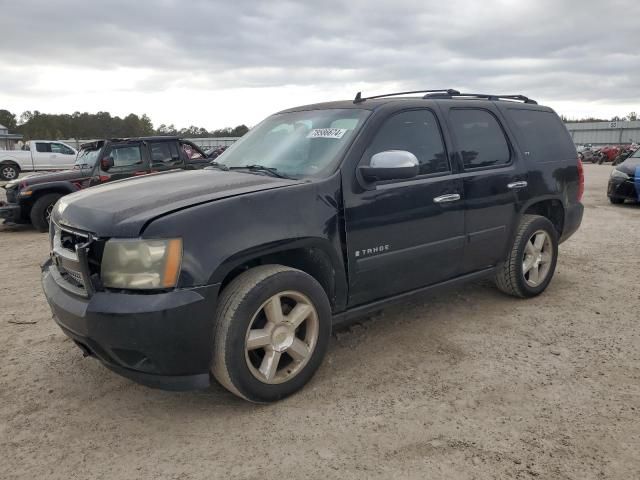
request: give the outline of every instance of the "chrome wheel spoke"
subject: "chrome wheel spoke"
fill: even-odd
[[[267,349],[259,369],[260,373],[264,376],[267,381],[271,381],[275,377],[281,356],[281,352],[276,351],[271,349]]]
[[[278,324],[282,323],[284,319],[283,314],[281,300],[279,295],[275,295],[270,299],[264,307],[264,311],[268,321],[269,322],[277,325]]]
[[[291,346],[286,350],[289,355],[296,361],[301,361],[305,359],[309,356],[310,351],[308,345],[298,338],[297,337],[293,342]]]
[[[536,235],[535,235],[533,244],[537,254],[541,252],[545,242],[546,238],[546,234],[542,232],[541,232]]]
[[[247,350],[253,350],[264,347],[270,344],[270,332],[266,329],[254,329],[249,331],[249,335],[247,341]]]
[[[302,324],[307,317],[313,312],[313,308],[309,305],[305,303],[300,302],[296,304],[296,305],[287,316],[285,320],[289,323],[295,328]]]
[[[533,244],[531,241],[528,241],[525,248],[525,254],[532,256],[538,255],[537,254],[537,253]]]
[[[539,267],[540,266],[536,265],[530,269],[529,274],[529,280],[534,286],[538,284],[539,278]]]
[[[551,253],[547,252],[543,252],[542,254],[541,263],[543,264],[547,264],[551,262],[552,257]]]
[[[535,262],[534,262],[533,258],[529,258],[527,261],[526,259],[524,263],[523,261],[523,274],[525,274],[529,272],[533,266]]]

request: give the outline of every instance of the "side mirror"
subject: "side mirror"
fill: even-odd
[[[370,182],[389,180],[409,179],[417,176],[419,172],[419,162],[415,155],[411,152],[399,150],[391,150],[374,154],[371,159],[370,165],[358,167],[364,179]]]
[[[114,165],[114,161],[113,157],[109,156],[110,157],[105,157],[101,159],[100,164],[102,170],[106,172],[108,172]]]

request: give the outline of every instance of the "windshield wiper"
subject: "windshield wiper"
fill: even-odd
[[[241,169],[248,170],[251,172],[262,172],[278,178],[289,179],[293,179],[293,177],[284,174],[277,171],[277,168],[271,167],[267,167],[262,165],[256,164],[251,165],[228,167],[231,170],[239,170]]]

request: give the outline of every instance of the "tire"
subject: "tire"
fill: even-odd
[[[512,247],[505,262],[499,267],[495,277],[495,283],[502,292],[516,297],[527,298],[536,296],[543,292],[551,281],[556,267],[558,252],[558,234],[553,225],[547,218],[536,215],[524,215],[517,229]],[[545,236],[541,253],[536,251],[537,244],[533,243],[542,232]],[[525,264],[532,269],[525,271]],[[535,271],[537,278],[532,277]]]
[[[214,326],[214,341],[211,372],[221,385],[237,396],[256,403],[269,403],[285,398],[302,388],[311,378],[321,363],[328,347],[331,331],[331,308],[325,291],[315,279],[302,271],[279,265],[266,265],[253,268],[236,277],[223,291],[217,308]],[[295,307],[301,315],[291,314]]]
[[[19,166],[13,163],[4,163],[0,165],[0,179],[7,181],[9,181],[17,179],[20,173],[20,169]]]
[[[612,197],[608,197],[610,202],[611,203],[617,205],[625,203],[623,198]]]
[[[49,229],[49,216],[54,205],[63,195],[58,193],[49,193],[51,194],[46,194],[38,198],[33,205],[30,212],[30,217],[32,225],[40,232],[47,232]]]

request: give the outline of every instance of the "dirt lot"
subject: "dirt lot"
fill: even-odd
[[[582,229],[561,247],[557,273],[546,294],[526,302],[501,295],[486,281],[380,314],[349,330],[338,333],[318,374],[302,393],[273,406],[257,406],[241,401],[217,386],[203,392],[173,393],[148,389],[116,376],[92,359],[86,359],[53,323],[39,285],[39,263],[47,254],[47,237],[28,228],[0,228],[0,478],[163,478],[180,479],[203,478],[386,478],[446,479],[499,478],[640,479],[640,293],[639,280],[640,205],[611,206],[604,193],[610,166],[586,165],[586,211]]]

